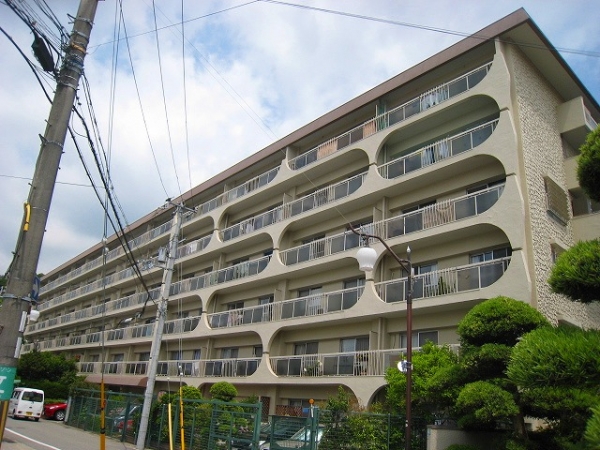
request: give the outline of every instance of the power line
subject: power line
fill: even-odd
[[[488,40],[490,36],[481,35],[424,25],[409,23],[359,14],[350,13],[342,11],[316,7],[308,5],[297,4],[285,2],[278,0],[257,0],[264,3],[269,3],[309,10],[364,20],[392,25],[417,29],[445,34],[484,40]],[[565,53],[575,54],[592,57],[600,58],[600,52],[581,50],[563,47],[554,47],[555,50]],[[525,44],[513,41],[508,43],[534,48],[547,49],[546,45]]]

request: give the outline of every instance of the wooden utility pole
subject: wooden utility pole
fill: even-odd
[[[8,401],[12,394],[18,358],[27,315],[32,305],[31,295],[53,192],[69,122],[80,78],[83,72],[83,64],[96,11],[98,0],[81,0],[70,38],[59,74],[55,93],[37,161],[28,199],[25,205],[25,212],[6,288],[2,297],[3,301],[0,310],[0,401]]]

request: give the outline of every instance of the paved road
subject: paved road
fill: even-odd
[[[100,449],[100,439],[99,435],[80,430],[55,421],[42,419],[38,422],[30,420],[16,420],[7,417],[5,433],[0,448],[4,450],[89,450]],[[105,450],[128,450],[136,448],[133,444],[123,443],[116,439],[106,438]]]

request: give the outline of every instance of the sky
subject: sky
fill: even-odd
[[[596,100],[600,100],[600,41],[598,31],[600,2],[587,0],[499,0],[402,0],[290,0],[285,2],[253,0],[129,0],[121,2],[106,0],[99,3],[85,62],[85,71],[100,139],[109,163],[113,192],[123,210],[122,221],[130,224],[164,204],[167,198],[174,198],[315,119],[521,7],[527,11]],[[0,179],[0,273],[5,273],[12,259],[40,145],[50,105],[32,70],[5,34],[9,35],[26,56],[35,61],[31,52],[32,35],[28,27],[0,0]],[[67,138],[54,192],[37,272],[45,274],[103,239],[104,214],[73,143]],[[75,15],[79,0],[45,0],[68,33],[73,27],[67,14]],[[100,184],[89,147],[79,138],[86,164],[93,172],[94,183]],[[40,14],[37,24],[46,24],[48,32],[58,36],[57,29],[47,17]],[[75,133],[82,134],[84,129],[78,120],[71,121]],[[54,85],[48,81],[44,84],[51,94]],[[16,2],[34,6],[34,0]]]

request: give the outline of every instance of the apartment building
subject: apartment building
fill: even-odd
[[[402,357],[409,338],[415,348],[429,340],[439,344],[457,344],[456,325],[473,305],[499,294],[519,299],[537,308],[554,323],[569,323],[584,327],[600,327],[600,308],[573,303],[551,292],[546,282],[555,257],[579,240],[600,236],[600,207],[586,198],[575,179],[578,148],[600,119],[599,106],[523,9],[517,11],[328,113],[184,194],[185,204],[156,377],[156,390],[175,390],[181,382],[207,391],[213,383],[224,380],[235,384],[241,397],[258,395],[270,415],[287,407],[302,407],[335,394],[340,384],[353,392],[360,403],[367,406],[381,397],[386,384],[383,373]],[[45,275],[40,293],[40,321],[28,325],[23,353],[35,350],[57,352],[79,359],[79,372],[95,383],[102,379],[110,388],[142,392],[148,379],[148,363],[164,269],[165,249],[173,229],[175,207],[155,210],[129,227],[126,238],[145,282],[141,284],[115,235]],[[380,256],[375,270],[367,274],[359,270],[355,255],[362,242],[350,226],[381,237],[403,259],[410,245],[414,272],[413,334],[406,336],[406,273],[378,242],[371,243]]]

